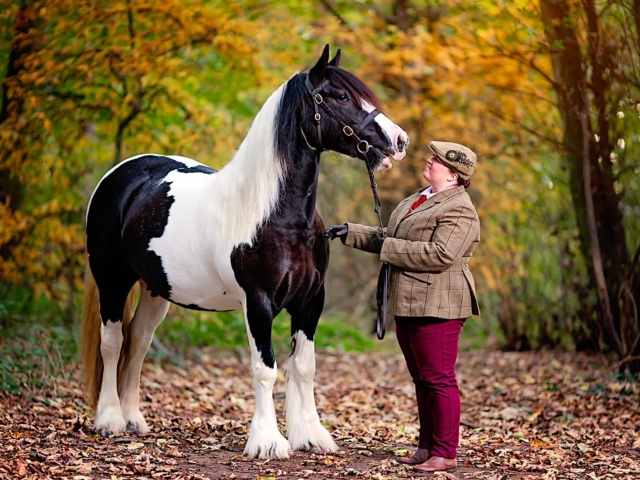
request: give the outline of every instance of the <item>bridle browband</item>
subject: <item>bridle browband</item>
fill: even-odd
[[[369,161],[368,154],[371,147],[369,143],[358,136],[364,129],[381,112],[374,108],[358,126],[355,130],[344,122],[339,117],[324,100],[320,92],[330,82],[326,79],[314,88],[307,74],[305,81],[305,86],[312,97],[315,112],[314,117],[316,123],[319,146],[316,148],[312,147],[301,129],[302,134],[309,148],[315,151],[319,149],[319,154],[325,150],[322,143],[320,106],[338,124],[344,134],[351,139],[350,156],[356,157],[360,154],[366,165],[374,198],[374,209],[378,216],[381,229],[381,240],[384,241],[386,234],[383,224],[380,211],[381,203],[377,190],[373,169]],[[376,295],[377,307],[376,332],[378,339],[383,340],[386,330],[388,278],[389,266],[387,262],[382,262],[378,280]]]

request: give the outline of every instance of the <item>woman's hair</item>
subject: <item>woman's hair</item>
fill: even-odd
[[[464,186],[466,190],[469,187],[471,183],[470,179],[465,180],[458,176],[458,185],[460,186]]]

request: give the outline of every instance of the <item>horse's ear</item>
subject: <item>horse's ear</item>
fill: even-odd
[[[315,86],[319,85],[325,78],[326,74],[326,71],[329,59],[329,45],[327,44],[324,49],[322,54],[320,58],[314,67],[309,71],[309,76],[311,83]]]
[[[340,59],[341,55],[341,51],[342,50],[338,49],[336,54],[332,60],[329,63],[330,66],[339,67]]]

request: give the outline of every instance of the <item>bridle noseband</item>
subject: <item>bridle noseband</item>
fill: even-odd
[[[366,165],[374,198],[375,210],[379,219],[381,230],[381,240],[385,241],[386,235],[380,213],[381,202],[377,190],[373,169],[368,158],[368,153],[371,147],[369,143],[358,136],[364,129],[381,112],[374,108],[355,130],[344,122],[340,118],[324,100],[320,92],[330,82],[325,79],[318,87],[314,88],[307,74],[305,85],[312,97],[315,112],[314,117],[316,124],[320,153],[325,150],[322,144],[320,105],[327,114],[338,124],[344,134],[352,139],[350,153],[351,157],[356,157],[360,154]],[[388,275],[389,266],[387,262],[383,262],[379,274],[376,296],[377,304],[376,335],[381,341],[384,337],[386,330]],[[307,145],[313,150],[318,150],[311,146],[301,130]]]

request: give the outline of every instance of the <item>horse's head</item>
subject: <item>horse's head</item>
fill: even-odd
[[[333,60],[329,61],[329,48],[327,44],[317,64],[309,71],[305,83],[308,94],[306,104],[312,103],[312,110],[305,108],[308,113],[302,119],[302,129],[306,139],[313,139],[313,143],[326,150],[331,150],[365,159],[365,154],[372,168],[391,169],[390,157],[398,161],[404,159],[409,138],[405,131],[400,128],[381,112],[382,108],[380,100],[376,96],[360,79],[339,67],[340,49]]]

